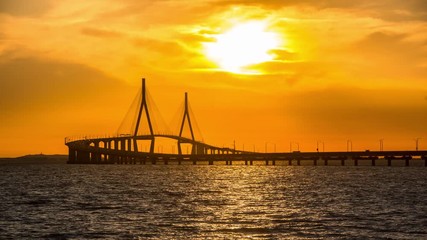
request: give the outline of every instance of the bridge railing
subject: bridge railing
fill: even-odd
[[[72,142],[83,140],[102,139],[115,138],[124,137],[128,137],[132,135],[128,134],[106,134],[104,135],[87,135],[71,136],[65,137],[65,144]]]

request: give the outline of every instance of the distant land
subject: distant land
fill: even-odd
[[[14,158],[0,158],[0,165],[5,164],[64,164],[67,162],[68,156],[69,155],[53,154],[55,155],[35,154],[33,155],[27,155]]]

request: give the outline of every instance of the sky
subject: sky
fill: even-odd
[[[418,137],[420,149],[427,149],[427,2],[422,0],[355,0],[351,1],[329,0],[310,1],[306,0],[225,1],[221,0],[190,1],[184,0],[9,0],[0,0],[0,156],[7,157],[39,153],[67,153],[64,137],[75,136],[116,134],[119,127],[141,85],[141,78],[145,78],[151,96],[166,122],[173,119],[183,102],[184,92],[188,92],[192,110],[205,142],[213,145],[231,147],[236,142],[236,148],[263,151],[315,151],[318,143],[325,146],[325,151],[345,151],[348,141],[352,142],[353,150],[378,150],[382,138],[385,150],[413,150]]]

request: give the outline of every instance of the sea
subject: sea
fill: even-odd
[[[315,166],[175,165],[92,165],[32,164],[0,164],[0,239],[427,239],[427,167],[347,166]]]

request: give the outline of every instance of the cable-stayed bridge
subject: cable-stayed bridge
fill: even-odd
[[[237,161],[251,165],[255,162],[262,162],[266,164],[276,165],[276,161],[285,162],[289,165],[300,165],[302,161],[309,161],[314,165],[327,165],[332,161],[338,162],[342,165],[349,165],[345,162],[351,161],[355,166],[359,165],[359,161],[369,161],[371,165],[376,166],[378,161],[382,160],[390,167],[394,161],[402,160],[408,166],[411,159],[424,160],[424,166],[427,166],[427,151],[388,151],[340,152],[298,152],[300,151],[277,153],[264,153],[239,150],[235,148],[219,147],[208,144],[197,138],[195,128],[197,129],[194,117],[189,107],[188,94],[185,92],[184,106],[179,118],[179,130],[175,133],[168,130],[153,127],[159,122],[153,121],[153,107],[154,103],[149,101],[145,82],[143,78],[141,92],[136,98],[119,129],[119,133],[114,136],[69,138],[65,138],[65,143],[69,149],[69,158],[67,163],[74,164],[145,164],[149,163],[154,164],[161,163],[168,164],[172,162],[179,164],[186,161],[194,164],[205,162],[212,166],[215,162],[224,162],[227,166]],[[156,142],[160,139],[168,139],[174,141],[177,151],[170,153],[155,151]],[[141,143],[148,143],[149,148],[142,149]],[[130,127],[126,129],[126,119],[131,122]],[[188,150],[184,153],[183,146]]]

